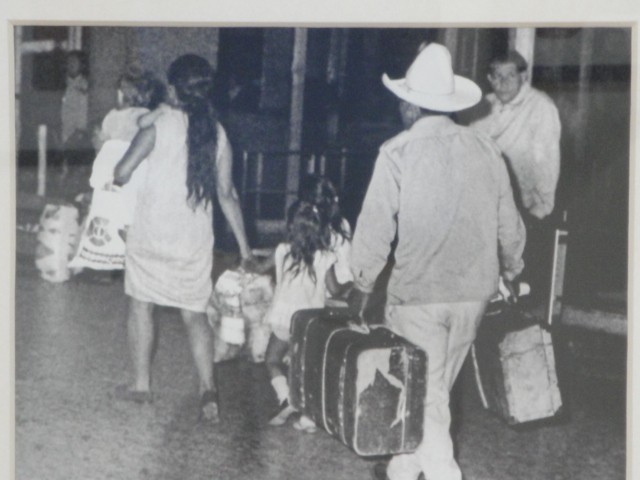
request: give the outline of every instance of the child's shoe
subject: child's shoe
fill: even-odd
[[[272,426],[280,426],[284,424],[287,420],[291,414],[293,414],[296,410],[292,408],[286,398],[280,405],[277,413],[270,419],[268,423]]]
[[[307,433],[315,433],[317,429],[315,422],[305,415],[302,415],[293,425],[294,429]]]

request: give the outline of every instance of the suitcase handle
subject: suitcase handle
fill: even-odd
[[[361,317],[353,313],[349,308],[343,307],[324,307],[325,318],[338,319],[345,322],[347,326],[351,329],[365,334],[369,334],[371,330]]]

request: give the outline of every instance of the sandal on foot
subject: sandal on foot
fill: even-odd
[[[207,390],[202,393],[200,401],[200,411],[199,420],[214,424],[219,423],[218,395],[217,391],[211,390]]]
[[[308,417],[303,415],[295,422],[294,422],[293,426],[296,430],[311,434],[317,432],[317,427],[314,421]]]
[[[144,391],[134,390],[130,389],[128,385],[118,385],[115,390],[115,398],[122,401],[126,401],[141,404],[153,403],[153,394],[149,391]]]
[[[292,407],[290,405],[286,398],[279,406],[277,411],[271,417],[268,423],[271,426],[281,426],[285,424],[287,420],[296,410]]]

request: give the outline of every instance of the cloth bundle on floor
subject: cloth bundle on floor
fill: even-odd
[[[270,327],[263,320],[273,297],[273,286],[271,277],[267,275],[259,275],[238,270],[226,270],[217,281],[214,290],[207,307],[207,316],[214,333],[214,361],[218,362],[231,359],[246,353],[253,362],[263,362],[270,334]]]
[[[71,275],[69,261],[73,255],[77,246],[79,230],[78,220],[79,212],[74,206],[48,204],[44,208],[40,219],[39,230],[37,237],[38,243],[36,248],[35,263],[43,279],[53,282],[63,282],[69,279]]]

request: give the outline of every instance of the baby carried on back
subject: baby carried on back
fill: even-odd
[[[138,166],[127,184],[121,187],[114,187],[113,180],[114,168],[126,153],[139,129],[151,125],[161,110],[150,111],[158,106],[164,96],[164,86],[152,74],[130,66],[121,77],[119,82],[117,106],[106,115],[100,128],[95,130],[93,141],[98,153],[94,161],[89,183],[93,190],[92,203],[75,257],[70,264],[71,268],[80,269],[85,267],[99,270],[120,269],[124,267],[124,242],[126,229],[132,223],[138,191],[144,181],[147,166],[145,160]]]

